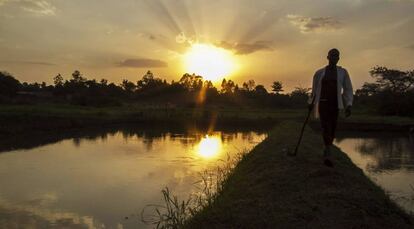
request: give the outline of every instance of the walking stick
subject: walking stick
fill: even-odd
[[[292,156],[296,156],[303,136],[304,130],[307,124],[310,117],[311,113],[313,109],[308,109],[308,112],[304,123],[303,124],[300,134],[298,141],[293,154]],[[311,104],[313,105],[314,103],[315,97],[314,97]]]

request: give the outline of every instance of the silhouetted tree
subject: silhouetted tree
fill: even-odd
[[[100,81],[100,85],[103,87],[107,86],[108,82],[109,81],[105,79],[101,79]]]
[[[361,88],[356,90],[355,95],[358,96],[372,96],[378,93],[379,85],[375,83],[369,83],[365,82]]]
[[[256,86],[256,85],[254,80],[248,80],[248,81],[243,83],[242,88],[244,90],[249,92],[254,90]]]
[[[75,83],[81,84],[85,82],[86,82],[87,79],[83,77],[83,75],[79,72],[81,71],[76,70],[72,73],[72,77],[71,81]]]
[[[409,115],[414,113],[414,93],[414,70],[408,71],[402,71],[385,67],[375,66],[370,72],[371,76],[375,78],[376,83],[366,84],[357,92],[357,95],[364,95],[370,97],[372,101],[376,104],[378,110],[381,114],[390,115]]]
[[[62,74],[60,74],[56,75],[53,79],[53,80],[55,87],[59,87],[63,86],[64,80],[62,76],[60,75]]]
[[[295,89],[289,94],[292,96],[306,97],[309,96],[311,89],[312,88],[307,88],[299,86],[300,87],[295,87]]]
[[[276,93],[274,94],[280,94],[280,92],[284,91],[283,89],[283,85],[281,81],[274,81],[272,85],[272,91]]]
[[[295,89],[290,93],[291,105],[294,106],[301,107],[305,107],[307,103],[307,100],[310,94],[311,88],[307,88],[300,86],[299,87],[295,87]]]
[[[263,85],[257,85],[255,88],[255,93],[256,93],[260,95],[267,95],[268,93],[267,91]]]
[[[187,89],[190,91],[194,91],[199,90],[202,88],[203,84],[203,80],[202,76],[196,75],[194,73],[192,74],[185,73],[181,78],[179,82],[181,84]]]
[[[16,94],[20,87],[20,82],[16,79],[9,73],[5,72],[0,72],[0,95],[8,96],[12,96]]]
[[[232,94],[234,91],[235,87],[235,83],[231,80],[229,80],[223,79],[222,82],[221,87],[221,91],[219,91],[223,94]]]
[[[123,89],[124,90],[128,93],[132,93],[135,90],[136,86],[133,82],[129,81],[126,79],[124,79],[121,84],[121,86]]]
[[[137,89],[140,90],[146,90],[155,88],[164,84],[164,82],[159,78],[155,77],[153,73],[151,71],[147,71],[147,72],[142,78],[142,79],[137,82]]]
[[[407,92],[413,88],[414,84],[414,70],[408,71],[402,71],[393,69],[389,69],[385,67],[375,66],[370,72],[371,76],[375,78],[378,86],[380,90],[385,91],[389,91],[394,94],[402,94]]]

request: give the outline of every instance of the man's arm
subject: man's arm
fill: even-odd
[[[313,109],[314,101],[316,94],[316,89],[317,73],[316,71],[313,77],[312,87],[311,94],[311,95],[308,100],[308,106],[309,110],[312,110]]]
[[[343,83],[343,87],[344,91],[343,92],[343,96],[345,104],[345,113],[346,117],[349,117],[351,114],[351,109],[353,102],[353,89],[349,74],[345,68],[345,75]]]

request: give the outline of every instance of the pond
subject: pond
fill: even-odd
[[[228,157],[252,148],[266,137],[267,128],[217,128],[211,131],[209,128],[192,126],[183,128],[143,126],[139,127],[117,127],[86,130],[58,132],[51,134],[38,134],[0,139],[0,228],[151,228],[140,221],[140,213],[144,207],[150,204],[162,204],[161,190],[166,187],[183,199],[196,190],[194,183],[200,179],[199,173],[207,169],[215,167]],[[414,137],[401,134],[346,132],[339,132],[335,144],[343,150],[364,173],[385,190],[395,202],[409,212],[414,212]]]
[[[368,177],[384,189],[396,203],[408,212],[414,212],[414,136],[410,135],[393,133],[370,133],[344,132],[338,134],[335,144],[345,152],[357,166],[361,168]]]
[[[59,228],[63,227],[78,228],[149,228],[139,220],[141,211],[147,204],[162,204],[161,190],[166,186],[181,198],[185,197],[196,189],[193,183],[200,179],[199,173],[218,164],[227,157],[252,148],[266,137],[265,130],[202,130],[195,128],[187,128],[183,130],[160,130],[153,127],[147,128],[117,128],[109,130],[96,130],[89,132],[65,134],[61,137],[55,135],[41,136],[34,135],[11,140],[14,144],[7,144],[3,139],[0,158],[0,228],[22,228]]]

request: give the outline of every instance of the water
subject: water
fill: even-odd
[[[367,133],[363,134],[362,133],[340,133],[335,143],[339,147],[346,152],[353,162],[364,171],[364,173],[385,190],[395,202],[408,212],[414,212],[414,135],[409,136],[401,134],[389,134]]]
[[[63,227],[78,228],[144,228],[149,227],[139,221],[141,211],[147,204],[162,204],[161,189],[167,186],[181,197],[185,197],[196,189],[193,183],[200,179],[198,173],[210,167],[214,167],[229,155],[252,148],[266,137],[264,131],[229,130],[215,131],[202,131],[195,129],[182,131],[156,130],[152,129],[137,129],[98,131],[82,135],[76,133],[61,137],[51,136],[33,136],[23,137],[21,149],[10,150],[17,145],[4,143],[0,157],[0,228],[27,228],[59,228]]]

